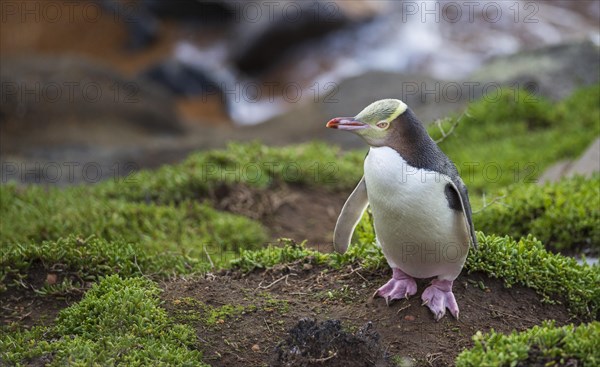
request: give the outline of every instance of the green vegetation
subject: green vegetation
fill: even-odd
[[[0,187],[1,207],[11,209],[4,212],[0,229],[2,245],[30,242],[39,242],[74,235],[85,237],[96,235],[108,241],[120,240],[139,243],[156,252],[173,251],[184,254],[192,252],[197,255],[203,253],[203,246],[219,246],[219,250],[232,250],[239,246],[259,246],[267,239],[264,230],[259,224],[244,217],[216,211],[208,205],[192,201],[182,201],[179,205],[169,204],[141,203],[107,199],[96,193],[94,187],[75,187],[62,190],[31,186],[24,189],[11,185]]]
[[[478,232],[478,238],[480,245],[478,251],[470,251],[465,267],[469,272],[481,271],[493,277],[502,279],[508,288],[517,283],[532,288],[548,302],[564,301],[572,314],[585,319],[595,319],[600,317],[600,288],[596,285],[600,284],[600,266],[579,265],[575,259],[546,251],[542,243],[531,236],[517,240],[508,236],[502,237],[494,235],[488,235]]]
[[[496,96],[489,96],[471,104],[464,116],[446,119],[441,125],[448,132],[459,117],[459,124],[451,135],[440,143],[442,150],[454,161],[471,193],[474,209],[478,209],[481,204],[479,195],[502,188],[514,183],[534,182],[544,170],[558,160],[578,157],[600,133],[600,84],[577,90],[572,96],[558,103],[552,103],[541,97],[535,97],[522,90],[501,89]],[[428,129],[434,139],[439,139],[442,135],[437,126],[433,125]]]
[[[541,187],[537,185],[528,184],[514,185],[499,192],[500,200],[473,216],[476,228],[486,233],[506,234],[516,238],[524,237],[531,233],[548,248],[557,250],[591,248],[598,252],[600,248],[600,175],[596,175],[590,179],[580,177],[565,179],[558,183],[548,183]]]
[[[188,297],[181,299],[177,299],[172,302],[175,307],[174,314],[175,319],[185,322],[201,322],[207,326],[214,326],[218,324],[223,323],[226,319],[238,316],[248,312],[252,312],[256,310],[256,306],[231,305],[227,304],[219,307],[208,305],[198,300]]]
[[[0,279],[3,283],[8,273],[20,280],[25,276],[29,267],[38,262],[46,269],[62,269],[78,275],[79,279],[89,280],[112,271],[122,271],[126,275],[184,273],[208,269],[211,260],[218,266],[235,255],[240,247],[247,248],[260,247],[267,239],[266,230],[260,224],[245,217],[217,211],[207,204],[188,200],[175,204],[162,204],[134,202],[114,199],[106,199],[98,195],[94,187],[76,187],[65,189],[48,189],[37,186],[22,188],[11,185],[1,185],[0,190],[0,206],[4,208],[0,225],[1,264]],[[206,253],[211,257],[209,262]]]
[[[129,366],[152,365],[171,365],[204,366],[201,362],[201,354],[197,349],[195,332],[188,326],[172,323],[164,309],[160,307],[160,289],[152,282],[143,278],[134,278],[124,279],[114,275],[105,278],[91,288],[80,302],[62,311],[59,316],[55,325],[50,327],[36,327],[30,330],[0,334],[0,355],[5,359],[3,363],[21,365],[47,363],[51,366],[125,365]]]
[[[157,275],[166,276],[176,273],[184,273],[206,269],[206,262],[181,254],[165,252],[159,256],[149,251],[142,245],[138,243],[129,243],[122,241],[108,241],[95,237],[85,239],[74,236],[69,236],[55,241],[33,242],[2,247],[0,253],[0,290],[6,290],[6,286],[13,285],[27,287],[28,275],[32,268],[41,267],[45,273],[53,273],[59,275],[62,283],[34,290],[43,294],[68,292],[74,288],[79,288],[84,286],[83,282],[95,281],[102,276],[118,273],[123,277],[129,277],[145,275]]]
[[[473,337],[474,347],[461,353],[456,360],[456,366],[461,367],[481,367],[529,365],[552,366],[580,365],[587,366],[596,366],[600,364],[600,322],[594,322],[577,326],[569,325],[562,327],[555,327],[552,322],[547,322],[540,326],[536,326],[523,332],[514,332],[509,335],[505,335],[493,331],[487,334],[477,332]]]
[[[243,250],[238,258],[230,262],[231,266],[243,272],[248,272],[260,269],[268,269],[278,264],[298,262],[320,265],[326,264],[333,268],[339,268],[346,265],[360,262],[363,268],[374,270],[382,268],[387,265],[380,248],[371,243],[352,244],[346,253],[342,254],[338,253],[324,253],[314,250],[305,248],[305,243],[297,244],[291,240],[282,240],[280,246],[269,246],[259,250]]]

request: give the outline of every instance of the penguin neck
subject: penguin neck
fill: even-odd
[[[406,109],[408,110],[396,119],[395,128],[391,133],[385,145],[393,149],[411,166],[418,168],[429,168],[437,166],[436,162],[441,152],[436,144],[430,137],[426,130],[410,109]]]

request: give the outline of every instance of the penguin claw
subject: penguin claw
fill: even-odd
[[[447,308],[453,316],[458,320],[459,316],[459,309],[452,291],[452,281],[442,280],[433,280],[430,286],[426,288],[422,295],[423,305],[426,305],[432,312],[436,321],[439,321],[445,314]]]
[[[395,277],[389,280],[385,285],[380,288],[373,294],[373,299],[379,296],[384,298],[389,307],[390,302],[397,299],[408,298],[412,295],[416,294],[417,289],[415,280],[412,278],[406,275],[399,277],[398,273],[395,268]]]

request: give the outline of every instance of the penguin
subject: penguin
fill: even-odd
[[[375,292],[374,297],[384,297],[388,306],[390,301],[415,295],[418,291],[415,279],[434,278],[420,296],[423,302],[432,312],[436,321],[440,320],[448,309],[455,318],[459,319],[459,309],[452,288],[453,282],[459,275],[465,262],[470,246],[477,247],[477,241],[472,222],[472,213],[467,190],[454,164],[439,148],[410,108],[399,99],[384,99],[372,103],[354,117],[335,117],[326,124],[327,128],[350,131],[365,140],[370,147],[364,162],[364,175],[346,201],[337,220],[334,232],[334,250],[344,253],[347,249],[353,232],[367,206],[371,207],[376,240],[393,272],[392,278]]]

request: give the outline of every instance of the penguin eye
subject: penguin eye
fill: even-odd
[[[383,121],[381,121],[377,123],[376,126],[382,129],[385,129],[389,126],[389,122]]]

